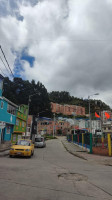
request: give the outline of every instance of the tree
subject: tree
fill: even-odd
[[[46,112],[41,113],[41,116],[51,117],[52,116],[51,109],[48,92],[43,84],[39,82],[35,83],[34,79],[33,81],[32,79],[31,84],[28,80],[24,80],[21,78],[14,78],[14,80],[12,81],[8,79],[10,78],[5,78],[4,83],[4,87],[3,96],[4,96],[14,103],[19,105],[22,104],[28,104],[29,95],[35,94],[35,95],[31,97],[31,99],[29,113],[33,115],[37,115],[39,112],[46,111]]]

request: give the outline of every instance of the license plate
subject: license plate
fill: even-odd
[[[17,152],[17,155],[21,155],[21,152]]]

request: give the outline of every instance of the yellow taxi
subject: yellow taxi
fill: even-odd
[[[10,157],[17,156],[22,156],[29,157],[33,156],[34,152],[34,145],[31,140],[21,139],[22,140],[18,140],[18,142],[14,145],[12,145],[10,149],[9,154]]]

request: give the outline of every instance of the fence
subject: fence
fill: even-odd
[[[107,133],[104,138],[104,136],[93,135],[89,133],[83,133],[81,134],[74,134],[76,135],[71,134],[67,135],[67,140],[70,142],[72,142],[78,145],[83,147],[83,148],[87,149],[92,153],[100,155],[108,156],[112,156],[112,138],[111,134]]]
[[[106,137],[102,136],[95,136],[95,134],[92,138],[92,152],[95,154],[106,156],[112,156],[111,152],[109,155],[109,149],[112,148],[110,143],[110,145],[109,146],[108,136],[110,136],[110,134],[108,134],[106,135],[104,136]]]
[[[90,134],[88,133],[83,133],[81,134],[77,134],[73,135],[71,134],[67,135],[67,140],[70,142],[72,142],[81,146],[87,149],[90,149]]]

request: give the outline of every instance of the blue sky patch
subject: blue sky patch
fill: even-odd
[[[27,48],[24,48],[22,52],[21,53],[19,52],[15,52],[13,49],[12,51],[15,55],[16,53],[16,58],[14,64],[15,68],[14,71],[14,75],[17,77],[21,77],[21,73],[24,69],[23,68],[23,62],[26,61],[29,63],[30,67],[34,67],[33,66],[35,59],[33,56],[29,56],[27,52]]]
[[[29,54],[24,54],[24,52],[21,57],[21,60],[25,60],[25,61],[29,62],[29,63],[32,68],[35,60],[35,58],[31,56],[27,55]]]

